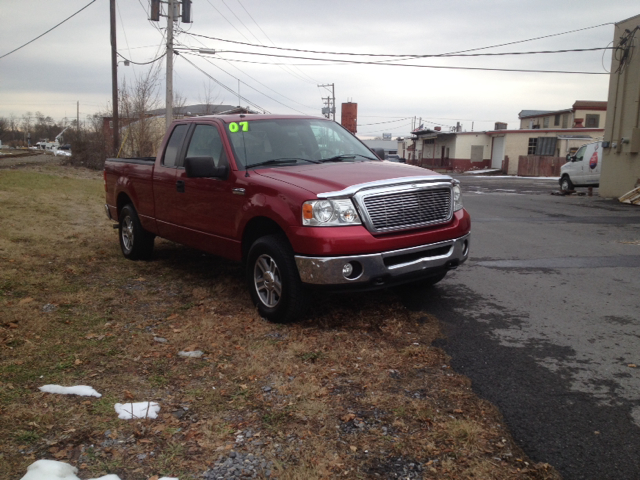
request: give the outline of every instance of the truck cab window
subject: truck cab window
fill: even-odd
[[[587,147],[583,146],[578,151],[575,156],[576,161],[582,161],[585,153],[586,148]]]
[[[165,150],[162,163],[166,167],[175,167],[176,165],[177,159],[181,149],[188,126],[186,125],[177,125],[174,129],[168,142]]]
[[[191,138],[187,152],[186,157],[212,157],[216,166],[226,165],[226,157],[220,135],[216,127],[212,125],[197,125]]]

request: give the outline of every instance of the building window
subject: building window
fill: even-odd
[[[561,116],[560,114],[556,114],[554,118],[554,126],[559,126],[560,124]]]
[[[568,114],[564,114],[563,116],[562,114],[562,128],[567,128],[568,124]]]
[[[528,155],[535,155],[537,144],[537,138],[529,138],[528,149]]]
[[[548,128],[549,126],[549,117],[544,117],[543,122],[543,128]]]
[[[555,137],[538,137],[536,145],[536,150],[535,155],[544,156],[553,156],[556,150],[557,138]]]
[[[598,114],[587,114],[586,117],[586,123],[585,127],[588,128],[599,128],[599,119],[600,115]]]

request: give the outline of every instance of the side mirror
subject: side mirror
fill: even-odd
[[[567,162],[571,162],[575,161],[575,157],[570,154],[567,154],[566,156],[566,160]]]
[[[384,149],[380,148],[375,148],[371,149],[376,156],[380,159],[383,160],[385,157]]]
[[[216,167],[213,157],[189,157],[185,159],[185,170],[188,178],[226,178],[228,171],[228,166],[220,166]]]

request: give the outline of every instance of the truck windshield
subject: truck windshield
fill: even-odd
[[[233,148],[238,168],[247,169],[258,164],[276,166],[298,165],[306,163],[318,163],[324,160],[332,161],[355,162],[378,160],[373,153],[349,132],[335,122],[309,118],[311,119],[281,119],[249,120],[245,122],[231,122],[225,126]],[[277,160],[290,160],[281,162]]]

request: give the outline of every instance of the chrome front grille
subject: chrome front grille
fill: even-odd
[[[452,215],[452,200],[451,187],[440,184],[437,188],[429,187],[415,187],[399,191],[379,192],[362,195],[361,201],[366,211],[366,215],[371,231],[380,232],[411,229],[434,224],[444,223],[450,220]]]

